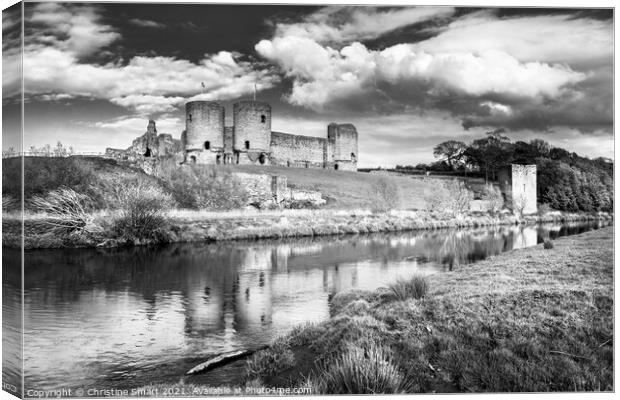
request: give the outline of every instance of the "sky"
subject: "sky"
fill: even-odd
[[[104,152],[106,147],[127,148],[134,138],[144,133],[149,119],[155,119],[159,133],[169,133],[179,138],[184,128],[184,103],[191,100],[218,100],[227,107],[227,125],[231,125],[232,102],[256,97],[272,104],[272,130],[325,138],[329,122],[354,123],[359,133],[359,167],[407,165],[434,161],[433,146],[445,140],[471,141],[502,127],[512,141],[541,138],[552,144],[588,157],[613,157],[613,10],[607,9],[325,6],[81,3],[25,3],[23,60],[25,112],[24,127],[24,148],[60,141],[78,152]],[[19,146],[18,136],[9,133],[19,131],[19,101],[21,97],[19,10],[14,7],[3,11],[3,148]]]

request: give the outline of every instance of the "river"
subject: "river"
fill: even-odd
[[[24,313],[24,345],[25,387],[42,390],[85,387],[110,388],[134,387],[155,382],[176,382],[190,366],[218,353],[263,345],[300,323],[326,319],[329,315],[329,300],[334,294],[354,288],[371,290],[415,273],[434,274],[466,267],[471,263],[508,250],[536,245],[545,239],[574,234],[601,227],[601,222],[569,224],[407,232],[352,236],[175,245],[113,249],[34,250],[25,252]],[[16,382],[20,367],[19,330],[21,296],[14,286],[20,282],[19,251],[3,248],[3,382]]]

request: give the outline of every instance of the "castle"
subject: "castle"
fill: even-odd
[[[105,156],[127,160],[135,160],[145,157],[169,156],[182,154],[183,163],[194,164],[208,164],[273,165],[308,168],[320,168],[356,171],[358,155],[358,137],[356,129],[352,124],[342,124],[330,123],[327,127],[327,138],[314,137],[271,131],[271,107],[268,103],[257,101],[246,100],[233,103],[233,126],[225,126],[225,108],[216,101],[192,101],[185,104],[186,127],[179,141],[166,134],[158,134],[154,121],[149,121],[146,133],[133,141],[132,146],[125,150],[108,148]]]
[[[310,168],[324,168],[356,171],[357,167],[358,139],[356,128],[351,124],[342,124],[330,123],[327,128],[327,138],[319,138],[271,131],[271,107],[268,103],[256,101],[240,101],[233,104],[233,126],[225,126],[225,109],[220,103],[209,101],[191,101],[186,104],[186,129],[183,133],[181,139],[185,162],[189,163],[210,164],[260,164]]]

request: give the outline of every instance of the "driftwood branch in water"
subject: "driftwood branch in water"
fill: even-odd
[[[230,362],[249,356],[258,351],[266,348],[269,346],[263,346],[256,349],[250,349],[238,350],[225,353],[219,355],[215,357],[211,358],[187,371],[185,375],[191,375],[200,373],[205,372],[216,367],[221,366]]]

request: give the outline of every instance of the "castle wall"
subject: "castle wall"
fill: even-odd
[[[186,102],[186,123],[185,150],[202,150],[221,151],[224,146],[224,107],[216,102],[200,101]],[[206,149],[208,141],[208,149]]]
[[[244,189],[248,192],[250,204],[264,204],[269,203],[278,204],[290,198],[290,190],[287,186],[287,180],[286,176],[279,176],[263,174],[253,174],[236,172],[232,175],[243,185]]]
[[[271,132],[271,145],[270,143],[271,154],[270,160],[271,164],[295,167],[310,167],[323,168],[325,161],[326,138],[303,136],[277,132]]]
[[[233,104],[234,143],[234,150],[242,152],[249,151],[264,152],[268,152],[271,138],[271,107],[268,103],[252,101],[242,101]]]

